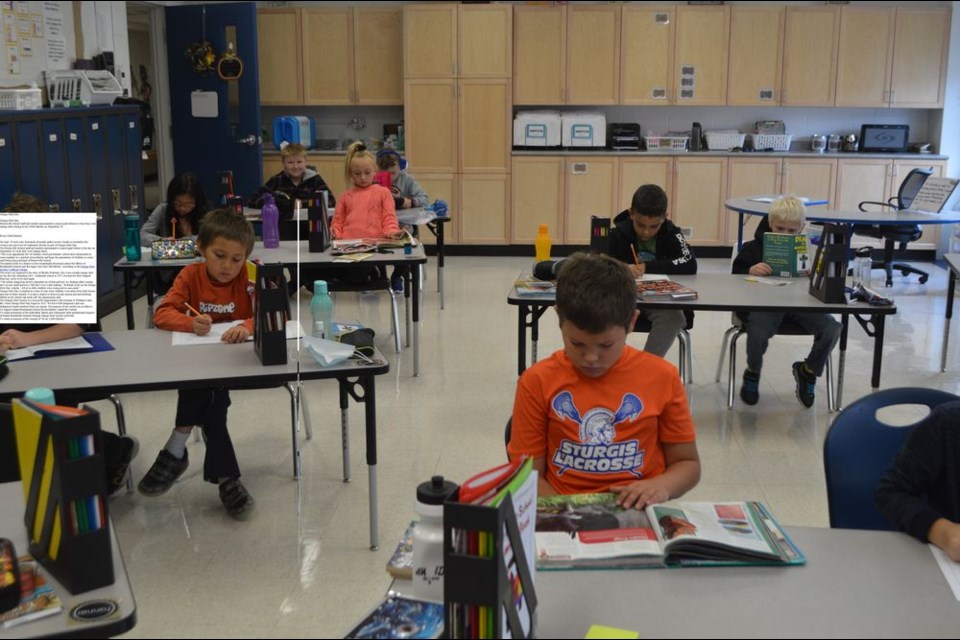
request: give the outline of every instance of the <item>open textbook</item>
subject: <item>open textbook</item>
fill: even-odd
[[[674,501],[648,506],[645,510],[625,509],[617,506],[615,493],[539,497],[537,507],[536,540],[538,569],[602,568],[624,568],[753,564],[762,565],[787,565],[804,564],[805,558],[764,506],[758,502],[727,502],[719,503]]]

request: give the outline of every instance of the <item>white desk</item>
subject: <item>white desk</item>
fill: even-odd
[[[888,532],[788,527],[789,533],[808,558],[807,565],[799,567],[694,568],[645,570],[536,572],[538,638],[583,638],[590,624],[600,624],[638,631],[641,638],[663,637],[760,638],[816,637],[901,638],[957,637],[960,632],[960,608],[927,546],[902,533]]]

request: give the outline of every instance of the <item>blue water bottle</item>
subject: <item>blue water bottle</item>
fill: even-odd
[[[141,247],[139,233],[139,216],[135,214],[125,215],[125,254],[128,262],[136,262],[141,260]]]
[[[263,196],[262,217],[262,228],[263,246],[266,248],[278,248],[280,243],[279,234],[279,211],[274,201],[273,195],[268,193]]]
[[[329,340],[333,340],[333,314],[334,304],[328,292],[328,283],[324,280],[316,280],[314,283],[313,297],[311,301],[310,308],[312,319],[312,328],[311,333],[313,337],[321,338],[325,338]]]

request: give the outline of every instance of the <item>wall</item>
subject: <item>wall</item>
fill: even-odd
[[[4,2],[2,6],[0,21],[4,31],[3,63],[0,67],[0,85],[9,86],[28,85],[35,82],[39,86],[43,86],[45,81],[43,72],[48,69],[70,69],[75,56],[74,15],[72,2]]]

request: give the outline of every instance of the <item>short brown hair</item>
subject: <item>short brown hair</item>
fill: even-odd
[[[31,195],[17,192],[13,195],[11,200],[2,211],[7,212],[19,212],[34,213],[47,211],[47,206],[39,199]]]
[[[625,327],[628,331],[632,331],[632,321],[637,302],[637,292],[635,279],[625,264],[606,255],[577,252],[562,262],[557,279],[556,308],[561,323],[567,320],[582,330],[594,334],[602,333],[613,327]]]
[[[301,155],[307,156],[307,148],[298,143],[290,143],[283,146],[281,150],[281,159],[292,156]]]
[[[663,217],[666,215],[668,206],[668,199],[666,194],[662,188],[654,184],[646,184],[639,187],[632,196],[631,209],[635,212],[643,216],[650,217]]]
[[[246,254],[248,258],[252,252],[255,240],[255,233],[252,226],[244,217],[229,209],[222,208],[210,211],[202,218],[197,238],[197,242],[200,248],[209,247],[218,237],[237,242],[246,247]]]

